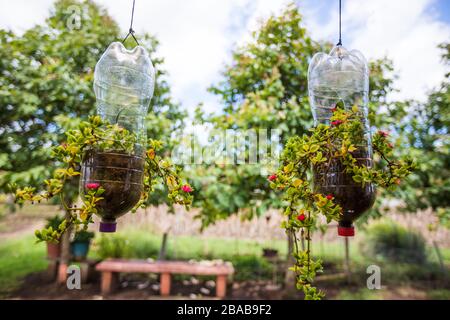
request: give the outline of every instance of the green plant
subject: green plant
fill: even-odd
[[[231,257],[229,259],[236,271],[234,278],[237,281],[251,280],[270,279],[273,277],[274,268],[277,267],[262,257],[255,255],[243,255],[239,256],[237,255]]]
[[[367,230],[366,239],[363,244],[363,252],[367,255],[373,257],[378,256],[392,262],[397,262],[421,264],[427,263],[426,243],[424,238],[418,233],[407,229],[392,221],[383,221],[370,226]]]
[[[84,230],[80,230],[76,232],[74,237],[73,242],[89,242],[95,237],[95,233],[93,232],[88,231]]]
[[[79,168],[84,154],[90,150],[103,151],[113,150],[119,152],[130,153],[137,140],[135,135],[119,125],[106,123],[98,116],[91,116],[88,120],[80,123],[77,129],[66,131],[67,141],[53,148],[52,153],[54,160],[61,166],[54,170],[53,177],[44,181],[46,187],[42,190],[38,190],[34,187],[19,188],[15,185],[9,186],[14,190],[17,203],[21,204],[28,200],[32,203],[47,200],[58,195],[61,203],[67,211],[71,213],[70,217],[61,222],[57,228],[51,227],[35,232],[38,241],[58,241],[69,226],[73,225],[77,228],[82,225],[85,231],[92,220],[92,215],[97,213],[96,205],[101,201],[105,189],[97,183],[90,183],[86,185],[87,192],[82,199],[82,205],[78,207],[66,203],[64,197],[64,187],[72,178],[80,175]],[[162,146],[162,142],[150,139],[148,143],[149,148],[145,155],[144,175],[143,182],[144,187],[139,201],[132,211],[136,211],[140,207],[146,207],[149,194],[155,185],[162,182],[168,189],[168,197],[171,202],[184,205],[188,208],[193,200],[190,193],[194,190],[187,184],[183,184],[179,175],[180,169],[172,165],[169,159],[163,159],[156,153]]]
[[[46,219],[47,223],[46,222],[45,228],[51,228],[55,230],[59,227],[59,226],[64,220],[64,218],[57,214],[52,217],[50,217]]]
[[[361,121],[362,116],[358,107],[354,106],[349,110],[345,110],[343,103],[339,102],[335,107],[331,119],[331,126],[321,124],[310,130],[310,135],[296,136],[289,139],[281,156],[281,164],[276,174],[269,176],[270,186],[275,190],[284,192],[283,198],[286,203],[284,213],[287,219],[283,223],[286,232],[294,236],[294,257],[297,263],[290,269],[296,273],[296,284],[298,289],[303,291],[306,299],[321,299],[325,294],[311,285],[316,274],[323,271],[322,262],[311,258],[311,232],[318,227],[320,215],[324,217],[328,223],[334,220],[338,221],[342,211],[341,207],[333,201],[333,195],[324,195],[314,191],[308,178],[312,167],[325,173],[333,162],[341,163],[345,167],[345,172],[351,176],[355,182],[360,184],[373,183],[379,186],[392,189],[411,172],[414,166],[410,159],[392,160],[394,146],[388,140],[388,134],[382,131],[377,132],[373,137],[372,145],[378,160],[385,162],[373,167],[359,166],[353,155],[357,148],[363,129]],[[306,249],[299,248],[299,241],[306,241]],[[296,236],[300,232],[300,239]]]
[[[128,241],[125,237],[118,235],[114,235],[110,236],[101,236],[96,242],[97,254],[101,259],[112,258],[126,258],[130,257],[130,247]]]

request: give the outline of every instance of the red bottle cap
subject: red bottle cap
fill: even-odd
[[[103,233],[112,233],[116,232],[116,222],[100,222],[99,231]]]
[[[355,230],[353,226],[351,227],[346,227],[338,226],[338,235],[341,236],[347,237],[351,237],[355,235]]]

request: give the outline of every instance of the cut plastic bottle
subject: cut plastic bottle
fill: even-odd
[[[363,135],[356,145],[357,150],[352,153],[357,160],[359,166],[363,165],[369,167],[373,165],[372,155],[370,125],[368,119],[368,107],[369,73],[367,62],[362,54],[356,50],[349,51],[340,45],[333,48],[329,54],[323,53],[317,53],[310,62],[308,74],[308,83],[309,97],[315,124],[323,124],[330,125],[330,119],[333,114],[333,109],[337,104],[343,105],[346,110],[350,110],[353,106],[357,106],[361,116],[360,120],[363,126]],[[314,168],[314,187],[316,191],[326,195],[331,194],[335,197],[335,201],[344,209],[339,222],[338,234],[342,236],[354,236],[353,222],[373,205],[376,191],[374,185],[369,183],[363,185],[354,181],[351,175],[345,173],[343,165],[337,161],[333,161],[326,173]]]
[[[151,99],[153,95],[155,80],[155,71],[149,56],[145,48],[138,46],[132,50],[128,50],[119,42],[114,42],[106,50],[96,65],[94,75],[94,90],[96,97],[97,113],[104,120],[111,124],[115,124],[126,129],[135,136],[135,144],[125,149],[115,147],[111,148],[104,147],[89,150],[84,156],[82,164],[80,184],[80,195],[88,193],[87,185],[91,183],[98,183],[106,191],[101,195],[104,199],[99,202],[96,207],[101,218],[100,227],[100,232],[116,232],[116,219],[123,215],[135,206],[139,200],[143,189],[144,156],[146,143],[146,134],[145,119]]]

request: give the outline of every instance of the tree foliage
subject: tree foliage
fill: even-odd
[[[39,181],[50,174],[51,166],[51,146],[58,144],[64,139],[63,130],[77,128],[81,120],[95,113],[95,97],[92,85],[95,64],[109,44],[121,38],[121,33],[117,24],[105,10],[91,1],[58,0],[45,24],[36,26],[19,35],[7,30],[0,30],[0,104],[1,108],[0,119],[0,189],[5,191],[7,183],[38,185]],[[148,34],[138,35],[141,45],[148,50],[157,72],[155,90],[147,120],[148,137],[163,140],[166,150],[173,146],[171,134],[182,127],[185,114],[172,99],[169,86],[166,81],[162,58],[157,55],[158,40]],[[71,6],[79,8],[81,14],[79,28],[69,26],[73,13]],[[135,46],[132,41],[127,40],[126,45]],[[156,197],[153,202],[159,202],[164,198]]]
[[[331,44],[314,41],[302,25],[303,21],[298,7],[292,3],[279,16],[273,15],[254,32],[251,41],[236,49],[233,53],[232,63],[225,68],[222,81],[209,89],[221,98],[224,107],[219,115],[203,115],[203,121],[212,123],[214,127],[222,129],[280,129],[281,144],[285,144],[288,138],[295,135],[301,136],[313,125],[313,121],[308,99],[307,74],[310,59],[315,52],[330,50]],[[202,178],[194,179],[193,183],[198,191],[195,198],[196,205],[204,209],[200,217],[205,225],[240,211],[245,213],[250,217],[254,214],[261,214],[271,207],[278,208],[281,204],[279,199],[270,189],[259,165],[245,165],[199,168],[199,177],[207,176],[209,180]],[[391,90],[394,78],[388,75],[392,68],[389,60],[378,60],[370,63],[371,74],[370,83],[370,110],[377,110],[386,103],[386,94]],[[377,125],[383,123],[383,117],[373,117],[372,122]]]
[[[403,105],[399,108],[406,110],[396,120],[393,129],[398,135],[403,147],[400,152],[409,154],[418,159],[417,168],[408,183],[394,195],[404,200],[404,211],[413,212],[419,209],[432,209],[438,216],[443,225],[450,227],[450,140],[449,136],[450,120],[450,73],[447,73],[441,84],[429,94],[427,100],[423,103],[415,101],[408,101],[396,104],[396,106]],[[447,67],[450,66],[450,43],[440,45],[443,50],[443,61]]]

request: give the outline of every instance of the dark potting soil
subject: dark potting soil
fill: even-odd
[[[327,172],[322,172],[322,170],[314,169],[314,187],[316,191],[326,195],[331,194],[335,197],[335,201],[342,207],[343,213],[339,224],[344,227],[350,227],[354,221],[366,211],[371,208],[375,200],[376,190],[373,184],[367,184],[363,185],[354,181],[351,175],[345,172],[345,168],[338,160],[331,163]],[[368,152],[354,152],[353,155],[359,166],[373,167],[373,161]]]
[[[143,177],[144,161],[143,157],[117,152],[101,152],[89,151],[84,156],[81,169],[81,173],[80,194],[84,194],[88,191],[85,184],[92,183],[99,183],[106,191],[100,196],[104,198],[97,205],[98,215],[101,216],[103,221],[113,221],[133,208],[139,200],[143,189]]]

